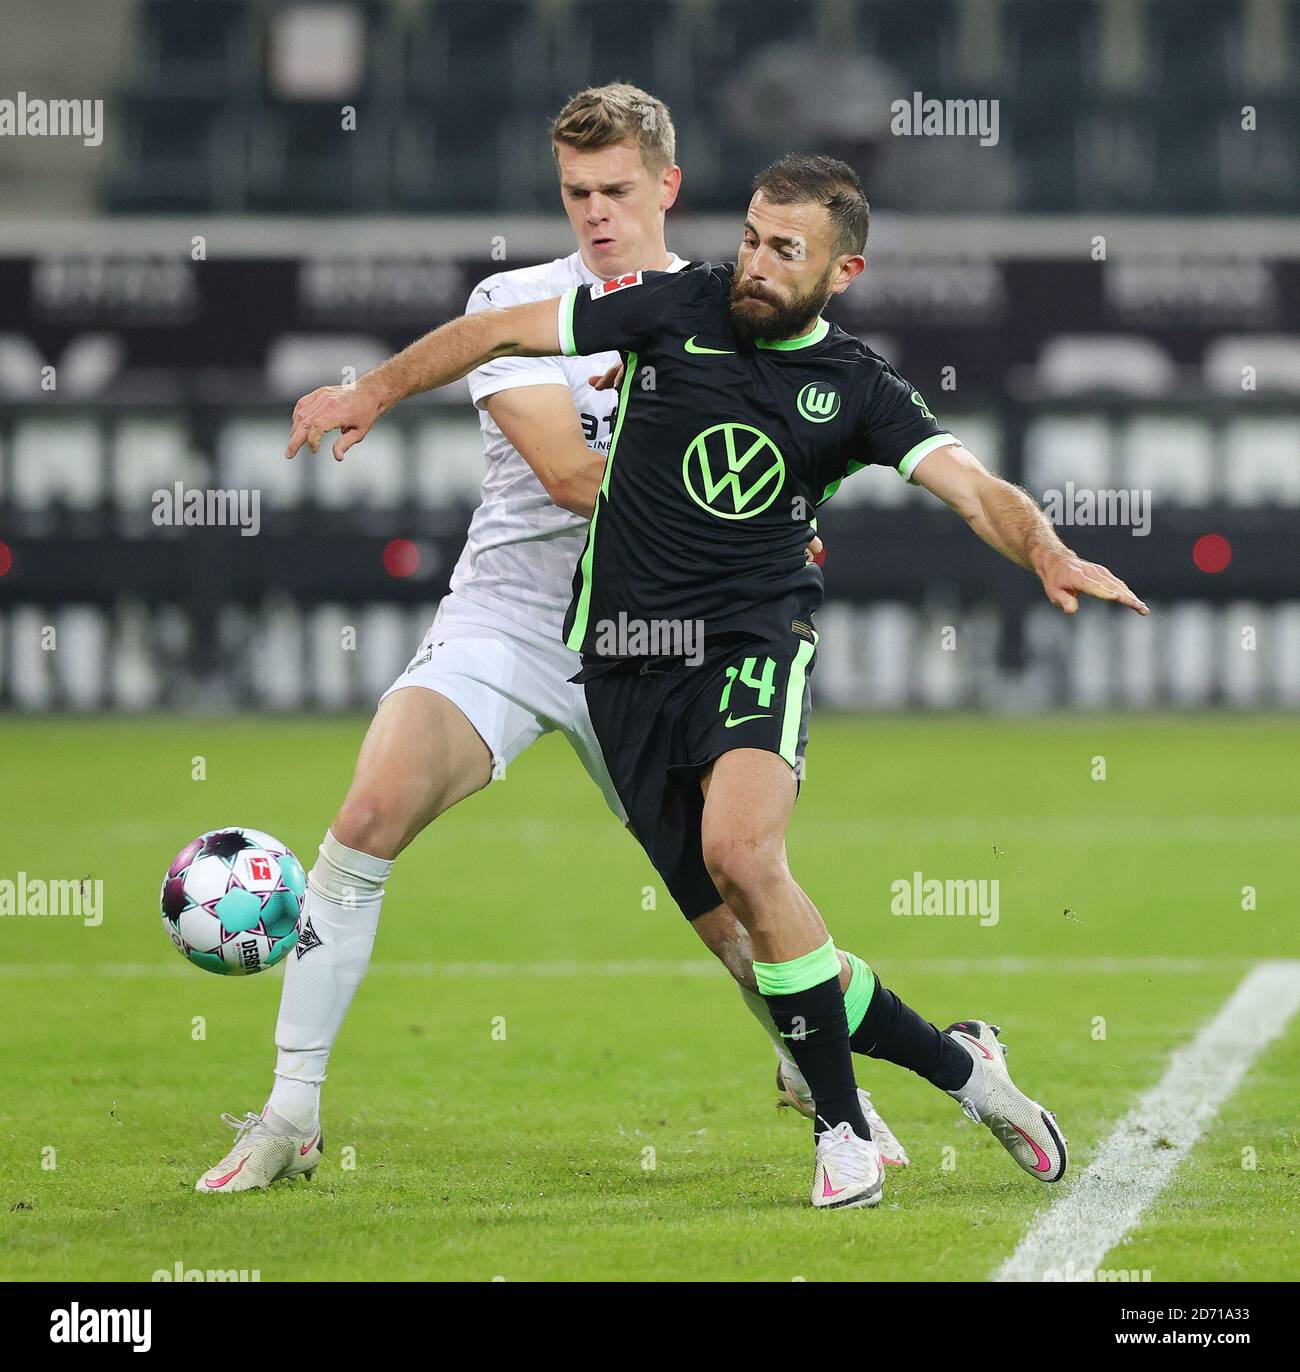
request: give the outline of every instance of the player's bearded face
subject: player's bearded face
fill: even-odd
[[[830,283],[836,267],[833,260],[815,281],[802,292],[796,287],[783,292],[770,281],[756,282],[738,273],[732,283],[729,308],[734,329],[744,340],[797,338],[825,306],[830,296]]]

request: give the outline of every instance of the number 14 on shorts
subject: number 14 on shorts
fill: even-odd
[[[767,657],[762,659],[763,666],[761,674],[757,674],[759,660],[756,656],[745,657],[740,667],[730,666],[725,669],[726,681],[719,704],[719,712],[730,711],[732,691],[737,682],[754,690],[757,694],[757,704],[764,709],[762,713],[734,717],[729,714],[724,727],[729,727],[772,713],[766,708],[771,705],[775,692],[774,678],[776,665],[774,659]]]

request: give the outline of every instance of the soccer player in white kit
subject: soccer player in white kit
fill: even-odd
[[[622,824],[627,816],[605,768],[581,687],[572,684],[579,657],[563,644],[562,625],[612,434],[616,392],[596,385],[621,359],[612,353],[590,358],[500,358],[473,371],[468,380],[483,431],[487,471],[462,553],[431,628],[403,674],[384,694],[361,748],[353,783],[310,872],[298,946],[287,962],[276,1034],[277,1058],[272,1094],[260,1115],[222,1116],[237,1131],[233,1148],[195,1184],[199,1192],[235,1192],[314,1172],[321,1158],[320,1093],[331,1048],[370,959],[386,880],[399,853],[436,817],[498,777],[523,750],[552,729],[563,733]],[[614,85],[581,92],[559,114],[551,132],[565,207],[579,250],[547,264],[495,274],[474,288],[466,312],[519,305],[644,270],[676,270],[687,265],[664,246],[664,218],[681,186],[671,117],[662,102],[633,86]],[[781,1102],[812,1115],[812,1097],[757,991],[747,933],[725,905],[692,921],[692,926],[736,980],[746,1003],[768,1032],[778,1055],[777,1086]],[[907,1156],[862,1091],[863,1108],[883,1158],[906,1166]],[[840,952],[847,1009],[863,998],[861,962]],[[345,428],[333,448],[337,459],[367,431]]]

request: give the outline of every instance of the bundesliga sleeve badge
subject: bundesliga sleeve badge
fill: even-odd
[[[590,289],[590,295],[593,300],[601,298],[621,289],[642,284],[642,272],[638,271],[619,276],[608,281],[594,285]]]

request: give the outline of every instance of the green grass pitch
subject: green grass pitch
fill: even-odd
[[[894,1066],[858,1059],[860,1078],[913,1156],[907,1173],[890,1170],[880,1210],[816,1214],[806,1204],[812,1157],[808,1125],[774,1108],[772,1051],[561,741],[546,739],[495,785],[438,822],[397,864],[372,966],[335,1053],[324,1099],[325,1160],[314,1180],[231,1197],[195,1196],[192,1183],[230,1141],[217,1113],[260,1109],[270,1085],[280,972],[228,980],[187,967],[163,937],[156,901],[171,854],[200,830],[239,822],[287,840],[308,866],[349,780],[363,719],[17,721],[0,722],[0,875],[103,880],[103,924],[15,916],[0,920],[0,977],[6,1085],[0,1119],[0,1278],[148,1280],[159,1269],[243,1269],[273,1279],[985,1279],[1055,1193],[1033,1182],[943,1094]],[[932,1020],[977,1016],[1001,1023],[1019,1083],[1058,1112],[1078,1172],[1118,1120],[1260,958],[1296,957],[1296,801],[1300,722],[1282,718],[850,719],[815,717],[806,780],[789,839],[792,865],[837,937]],[[1300,1021],[1265,1051],[1108,1268],[1149,1271],[1155,1281],[1300,1277],[1300,1149],[1294,1109]],[[999,880],[999,920],[891,914],[891,882],[924,876]]]

